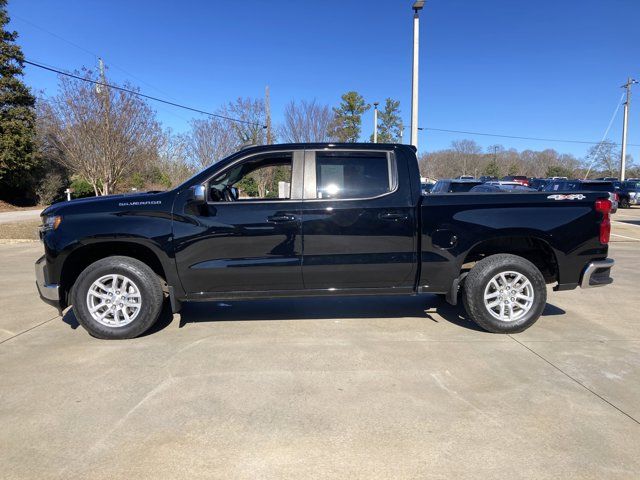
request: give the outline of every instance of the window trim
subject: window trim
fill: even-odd
[[[304,163],[304,182],[303,201],[321,202],[352,201],[377,199],[391,195],[397,192],[399,187],[399,178],[396,158],[394,152],[388,150],[378,149],[347,149],[322,148],[318,149],[305,150]],[[338,198],[317,198],[316,155],[318,152],[347,153],[381,153],[385,154],[387,161],[389,180],[393,188],[389,191],[376,196],[362,197]]]
[[[246,204],[248,205],[260,203],[276,203],[281,204],[302,201],[302,184],[304,164],[303,150],[288,149],[265,152],[256,152],[239,158],[213,173],[201,183],[206,187],[213,178],[225,172],[243,162],[248,161],[254,157],[258,157],[275,154],[291,154],[291,160],[292,169],[291,178],[291,185],[290,198],[286,199],[258,199],[254,200],[246,199],[237,202],[217,201],[213,201],[209,199],[209,192],[207,187],[207,199],[206,203],[209,205],[233,205]]]

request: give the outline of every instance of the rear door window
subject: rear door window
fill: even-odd
[[[396,173],[395,164],[390,156],[384,152],[316,152],[316,199],[351,199],[375,197],[393,191],[396,187]]]

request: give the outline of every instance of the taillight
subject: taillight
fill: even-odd
[[[619,202],[619,195],[618,193],[614,193],[614,200],[617,202]]]
[[[611,228],[610,217],[610,213],[612,206],[611,200],[605,199],[598,199],[595,203],[595,207],[596,211],[602,213],[602,219],[600,225],[600,229],[599,238],[601,244],[607,244],[609,243]]]

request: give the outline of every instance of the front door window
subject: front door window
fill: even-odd
[[[211,202],[238,201],[284,200],[291,199],[291,188],[292,158],[290,154],[277,154],[243,162],[231,168],[212,179],[209,184],[209,194]]]

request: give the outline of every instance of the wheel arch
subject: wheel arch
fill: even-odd
[[[473,263],[493,254],[510,254],[517,255],[526,259],[532,263],[540,270],[544,277],[546,283],[552,283],[558,280],[559,274],[558,260],[556,252],[547,240],[538,236],[526,235],[505,235],[494,237],[480,241],[473,246],[467,253],[464,258],[461,265],[461,271],[465,264]]]
[[[169,282],[168,268],[161,260],[159,255],[150,247],[141,243],[129,241],[113,241],[109,240],[91,243],[76,248],[67,255],[62,266],[60,277],[61,296],[62,308],[66,308],[69,304],[71,290],[77,278],[82,271],[91,264],[101,259],[113,256],[125,256],[137,259],[147,265],[165,282]]]

